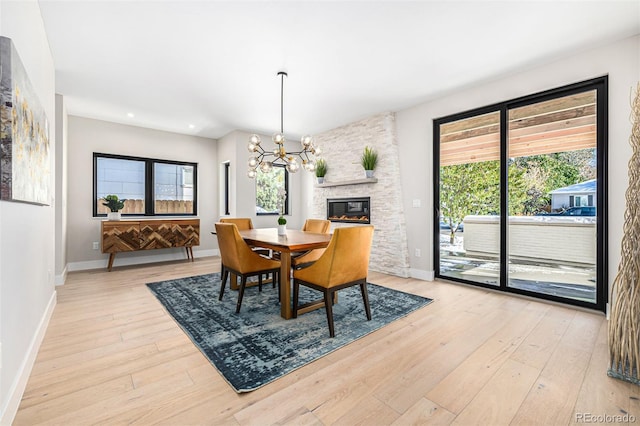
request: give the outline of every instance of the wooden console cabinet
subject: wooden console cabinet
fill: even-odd
[[[101,221],[102,247],[102,253],[109,253],[108,271],[111,271],[116,253],[122,252],[179,247],[185,247],[188,259],[194,260],[192,247],[199,245],[200,219],[151,219],[148,220]]]

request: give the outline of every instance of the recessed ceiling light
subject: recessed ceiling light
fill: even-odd
[[[128,115],[127,116],[130,118],[134,118],[136,116],[132,113],[130,112],[126,114]]]
[[[195,125],[191,124],[190,124],[187,126],[191,129],[194,129],[195,127]]]

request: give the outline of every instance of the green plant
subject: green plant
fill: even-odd
[[[325,176],[328,169],[327,162],[323,159],[318,159],[316,163],[316,167],[315,172],[317,177],[323,177]]]
[[[118,196],[116,195],[108,195],[103,198],[104,201],[106,201],[102,203],[103,205],[108,207],[109,208],[111,212],[117,212],[121,210],[124,206],[124,202],[127,200],[119,200]]]
[[[280,216],[278,219],[278,224],[281,225],[286,225],[287,221],[286,220],[283,216]]]
[[[361,157],[361,164],[365,170],[374,170],[377,164],[378,159],[378,155],[376,151],[372,148],[368,146],[366,146]]]

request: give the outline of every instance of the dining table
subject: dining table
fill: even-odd
[[[280,294],[281,316],[286,319],[292,318],[292,292],[290,276],[291,272],[291,254],[297,252],[304,252],[315,249],[328,247],[332,234],[326,234],[314,233],[298,230],[291,230],[287,229],[285,235],[278,235],[278,228],[254,228],[256,229],[240,230],[239,233],[248,245],[267,248],[279,252],[281,265],[280,272]]]

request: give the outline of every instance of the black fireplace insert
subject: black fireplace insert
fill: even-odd
[[[363,197],[359,198],[351,198],[327,199],[327,219],[333,222],[368,224],[370,223],[370,197]]]

